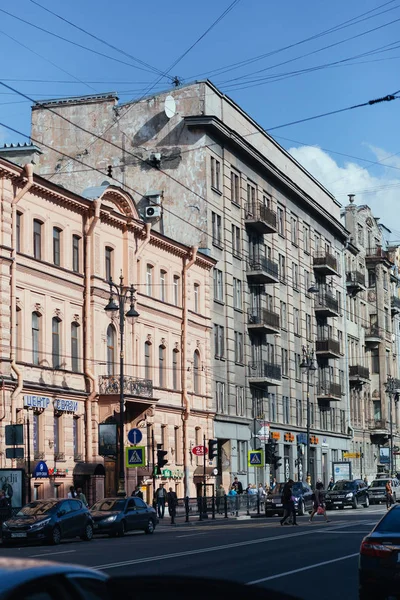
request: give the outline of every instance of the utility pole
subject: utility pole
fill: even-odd
[[[386,390],[389,396],[389,412],[390,440],[389,468],[390,470],[389,474],[392,478],[394,469],[393,439],[393,399],[397,402],[399,398],[399,382],[391,376],[389,376],[386,385],[385,383]]]
[[[306,374],[307,380],[307,399],[306,416],[307,414],[306,433],[307,440],[306,449],[306,481],[309,485],[311,484],[310,463],[310,397],[310,377],[316,370],[313,350],[307,346],[303,346],[303,359],[300,365],[301,370]]]

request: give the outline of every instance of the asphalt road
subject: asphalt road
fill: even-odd
[[[193,522],[188,525],[169,526],[167,518],[160,524],[153,535],[145,535],[140,532],[128,534],[122,539],[113,539],[98,537],[90,543],[79,541],[65,541],[55,548],[48,546],[0,548],[0,557],[28,557],[79,564],[103,570],[110,575],[126,575],[181,574],[220,578],[244,582],[249,585],[259,585],[286,592],[307,600],[315,600],[316,593],[326,600],[337,600],[338,596],[348,599],[357,599],[357,558],[361,540],[371,529],[385,511],[383,506],[373,506],[368,509],[333,511],[327,513],[331,523],[325,523],[322,517],[315,517],[313,523],[308,523],[308,516],[298,518],[299,526],[279,526],[279,518],[263,519]]]

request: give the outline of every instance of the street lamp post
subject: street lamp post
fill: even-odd
[[[307,379],[307,417],[306,426],[307,430],[306,435],[307,439],[306,450],[306,480],[309,485],[311,484],[310,465],[310,376],[313,375],[316,369],[313,350],[307,346],[303,346],[302,350],[303,354],[303,358],[300,367],[306,375]]]
[[[393,377],[389,376],[386,385],[385,383],[386,390],[389,396],[389,407],[390,429],[390,449],[389,464],[390,472],[389,474],[392,478],[394,474],[394,465],[393,442],[393,411],[392,407],[393,397],[397,403],[399,396],[398,382]]]
[[[124,337],[125,319],[133,323],[140,314],[135,310],[135,289],[132,284],[124,287],[122,271],[119,284],[114,283],[111,277],[109,279],[110,293],[109,301],[104,310],[111,316],[119,312],[120,353],[119,396],[120,411],[119,416],[119,482],[117,496],[126,497],[125,482],[124,453]],[[130,303],[130,308],[125,314],[125,306],[128,298]]]

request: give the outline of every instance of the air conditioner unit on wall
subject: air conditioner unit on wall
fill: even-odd
[[[151,205],[146,207],[145,212],[145,217],[149,219],[162,217],[161,216],[162,212],[161,206],[153,205]]]

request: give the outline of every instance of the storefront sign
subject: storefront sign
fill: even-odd
[[[40,461],[35,467],[33,476],[36,478],[48,478],[49,476],[49,470],[46,463],[44,461]]]
[[[298,434],[297,435],[297,443],[300,444],[307,444],[307,435],[304,433],[300,433]]]
[[[25,408],[29,408],[46,409],[50,404],[50,398],[46,397],[37,396],[29,395],[24,395],[24,406]]]
[[[50,405],[51,399],[48,397],[37,396],[31,395],[24,395],[24,407],[26,408],[41,409],[46,410]],[[74,401],[65,399],[54,399],[53,404],[54,410],[62,412],[71,412],[75,413],[78,409],[78,401]]]
[[[25,471],[22,469],[0,469],[0,489],[4,491],[8,499],[10,500],[12,508],[21,508],[25,503]]]
[[[55,399],[54,402],[54,409],[58,411],[67,412],[77,412],[78,408],[78,401],[67,400],[63,399]]]
[[[379,460],[380,464],[390,464],[390,459],[389,448],[387,447],[380,447],[379,450]]]

